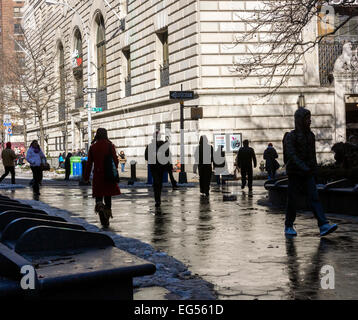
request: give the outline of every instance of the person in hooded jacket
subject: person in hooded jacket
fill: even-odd
[[[153,135],[153,138],[150,144],[147,145],[144,156],[148,164],[149,169],[153,178],[153,184],[155,203],[155,208],[160,208],[161,204],[161,196],[163,177],[165,171],[166,171],[169,159],[169,145],[164,146],[165,142],[160,139],[160,131],[156,131]]]
[[[241,169],[241,177],[242,183],[241,188],[244,189],[246,185],[246,181],[248,181],[248,185],[249,191],[252,191],[253,177],[253,170],[252,163],[256,169],[257,163],[255,152],[253,148],[249,147],[249,141],[244,139],[243,143],[243,147],[240,148],[237,154],[236,159],[236,167]]]
[[[41,166],[41,164],[46,162],[46,158],[39,145],[37,140],[33,140],[29,148],[26,156],[26,160],[30,163],[30,167],[32,171],[33,175],[32,185],[34,194],[36,195],[40,195],[39,189],[39,185],[41,184],[43,177],[43,172]]]
[[[263,157],[266,162],[265,166],[266,170],[268,173],[268,180],[275,179],[276,172],[279,167],[279,164],[276,159],[278,158],[278,155],[272,143],[269,143],[268,146],[264,152]]]
[[[17,157],[15,153],[11,148],[11,142],[7,142],[6,144],[6,148],[2,151],[2,156],[3,164],[5,169],[5,173],[0,177],[0,183],[10,172],[11,174],[11,183],[15,185],[15,166],[14,161],[15,161]]]
[[[199,145],[196,150],[194,156],[195,159],[194,172],[199,171],[199,175],[200,193],[204,194],[209,197],[211,177],[212,175],[212,164],[214,159],[213,148],[212,146],[208,144],[208,140],[206,135],[201,136],[199,141]]]
[[[88,160],[85,169],[83,179],[85,183],[88,183],[93,166],[92,197],[96,200],[95,212],[99,215],[101,223],[104,227],[109,227],[109,218],[113,218],[112,213],[112,196],[121,194],[120,189],[117,183],[107,181],[105,177],[105,159],[108,155],[112,155],[113,161],[117,169],[119,163],[114,144],[108,139],[107,129],[99,128],[96,133],[94,140],[93,140],[88,153]]]
[[[72,156],[72,153],[68,153],[65,160],[65,178],[64,180],[68,181],[71,173],[71,160],[70,160]]]
[[[297,233],[293,226],[296,216],[296,196],[297,192],[302,191],[307,194],[310,205],[318,224],[321,236],[324,236],[336,230],[337,224],[330,225],[325,216],[322,206],[319,201],[318,194],[314,177],[317,165],[315,142],[315,136],[310,129],[311,121],[311,114],[309,110],[300,106],[294,114],[295,124],[295,129],[288,133],[284,139],[284,154],[286,166],[286,172],[288,176],[288,181],[287,202],[285,224],[285,234],[289,236],[296,236]]]

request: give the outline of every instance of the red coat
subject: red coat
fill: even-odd
[[[111,145],[112,156],[115,164],[118,169],[118,158],[116,154],[115,147],[109,140],[101,139],[91,145],[88,155],[88,159],[85,170],[84,180],[89,180],[93,163],[94,165],[94,169],[92,185],[93,197],[112,196],[120,194],[120,190],[117,183],[112,183],[105,181],[104,174],[104,164],[105,156],[109,154],[110,146]]]

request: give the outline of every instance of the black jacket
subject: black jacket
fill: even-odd
[[[257,162],[255,153],[253,148],[249,147],[241,147],[238,152],[236,159],[236,164],[238,168],[252,168],[252,162],[254,165],[255,168],[257,166]]]
[[[279,157],[274,147],[268,147],[264,152],[263,158],[266,160],[266,171],[272,170],[276,170],[277,168],[277,161],[274,160]],[[276,167],[275,165],[276,163]]]
[[[154,141],[156,140],[152,140],[152,142],[146,147],[145,154],[145,160],[148,161],[148,164],[151,169],[152,170],[156,170],[163,169],[168,166],[169,160],[169,149],[169,145],[168,143],[165,147],[164,144],[166,143],[160,140]]]
[[[287,174],[294,174],[303,175],[312,174],[316,171],[317,163],[315,145],[315,136],[311,130],[305,131],[304,129],[303,120],[306,115],[311,113],[308,109],[303,108],[299,108],[295,114],[295,129],[288,133],[285,139],[284,148],[285,156],[287,160],[286,166],[286,170]]]

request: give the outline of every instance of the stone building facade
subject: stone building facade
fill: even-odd
[[[22,125],[23,125],[21,117],[17,117],[17,110],[13,110],[9,104],[6,96],[12,88],[5,74],[6,71],[4,58],[12,56],[16,52],[20,50],[19,44],[21,45],[23,38],[21,27],[22,14],[25,1],[21,0],[17,1],[13,0],[0,0],[0,83],[2,94],[0,97],[1,101],[0,114],[1,142],[11,141],[14,145],[19,146],[24,145],[23,129]]]
[[[266,100],[258,96],[266,91],[259,77],[250,77],[242,81],[231,69],[235,58],[249,53],[251,43],[235,44],[233,39],[239,32],[245,32],[248,26],[237,19],[237,14],[253,11],[258,1],[226,0],[107,0],[64,0],[68,6],[46,4],[44,0],[29,0],[27,18],[32,16],[37,21],[48,21],[46,52],[53,52],[55,73],[60,73],[61,57],[64,64],[72,66],[73,76],[73,86],[71,94],[65,94],[63,102],[68,106],[67,117],[61,116],[60,107],[55,105],[47,116],[45,126],[47,149],[53,157],[64,150],[64,129],[68,132],[69,150],[85,149],[88,142],[88,126],[87,95],[82,93],[88,82],[88,51],[91,57],[90,74],[91,88],[97,88],[97,92],[90,97],[89,107],[103,108],[101,112],[91,112],[92,132],[99,127],[106,127],[118,151],[124,150],[129,160],[135,160],[142,166],[145,147],[150,141],[155,130],[170,131],[173,160],[179,159],[180,149],[180,116],[179,101],[169,99],[169,91],[190,90],[195,91],[195,99],[185,101],[185,147],[186,163],[190,163],[200,135],[206,134],[210,142],[214,143],[214,134],[240,133],[243,139],[248,139],[260,162],[264,150],[271,141],[281,154],[283,133],[294,127],[293,115],[297,107],[297,99],[302,92],[305,96],[306,106],[312,113],[312,127],[317,139],[317,152],[319,160],[332,159],[330,149],[334,142],[345,139],[345,123],[336,123],[335,90],[333,85],[323,85],[320,76],[320,53],[318,47],[307,54],[289,83],[275,95]],[[29,129],[29,140],[37,138],[38,126],[34,120]],[[202,119],[192,118],[190,106],[202,108]],[[230,170],[235,155],[228,151],[227,158]],[[309,27],[311,32],[317,33],[317,22],[313,21]],[[80,66],[74,57],[80,58]]]

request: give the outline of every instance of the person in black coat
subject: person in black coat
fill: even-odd
[[[71,170],[71,165],[70,158],[72,157],[72,153],[68,153],[65,160],[65,180],[68,181],[70,176]]]
[[[163,147],[164,141],[159,140],[160,136],[160,132],[156,131],[153,138],[152,142],[146,147],[145,152],[145,160],[148,161],[149,169],[152,175],[153,179],[153,185],[155,201],[155,207],[159,208],[161,204],[161,194],[163,177],[164,173],[167,169],[168,157],[169,156],[165,147]]]
[[[248,181],[248,187],[251,192],[252,190],[253,174],[253,170],[252,163],[256,169],[257,163],[256,156],[253,148],[249,147],[249,141],[244,139],[243,143],[243,147],[240,148],[237,155],[236,160],[236,165],[238,169],[239,167],[241,171],[241,175],[242,183],[241,188],[244,189],[246,185],[246,181]]]
[[[166,136],[165,139],[165,146],[167,149],[166,154],[168,157],[168,161],[166,167],[166,171],[168,172],[172,187],[173,190],[177,190],[178,188],[177,182],[174,177],[173,172],[172,155],[170,151],[170,140],[169,136]]]
[[[264,152],[263,157],[266,162],[265,168],[268,173],[268,179],[270,180],[275,178],[275,176],[276,172],[279,167],[279,164],[276,159],[278,158],[278,155],[275,149],[272,144],[273,143],[269,143],[267,148]]]
[[[284,157],[286,165],[286,170],[288,177],[287,202],[285,222],[285,234],[288,236],[296,236],[297,233],[293,226],[296,218],[296,205],[297,193],[302,191],[307,195],[308,201],[315,217],[320,231],[320,235],[324,236],[336,230],[338,224],[329,224],[322,207],[319,198],[315,180],[315,174],[317,167],[317,163],[315,141],[315,136],[310,128],[311,122],[311,113],[307,108],[299,107],[294,114],[295,120],[295,129],[289,132],[285,137],[283,142],[284,150]]]
[[[200,137],[199,145],[195,153],[195,162],[194,173],[198,167],[199,173],[200,193],[204,193],[207,197],[209,196],[211,177],[212,173],[213,153],[213,147],[208,144],[208,140],[205,135]]]

